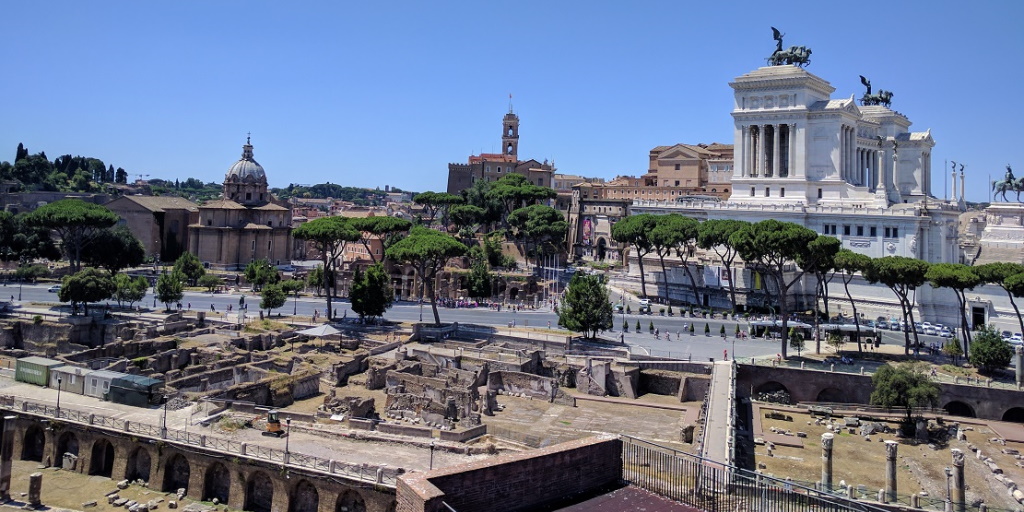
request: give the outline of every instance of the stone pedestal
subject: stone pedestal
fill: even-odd
[[[833,469],[832,452],[833,446],[834,434],[830,433],[825,433],[821,435],[822,456],[821,484],[824,491],[831,491],[832,487]]]
[[[30,474],[29,479],[28,506],[32,508],[41,508],[41,491],[43,474],[38,472]]]
[[[886,451],[886,481],[885,485],[886,493],[890,502],[895,502],[897,498],[897,462],[898,442],[891,440],[886,440],[884,444]]]
[[[953,468],[952,474],[951,497],[952,507],[954,512],[966,512],[965,476],[964,472],[965,458],[963,452],[958,448],[951,449]]]

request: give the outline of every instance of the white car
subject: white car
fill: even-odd
[[[1015,333],[1006,341],[1008,341],[1012,344],[1018,345],[1023,344],[1024,344],[1024,338],[1021,333]]]
[[[940,336],[944,338],[952,338],[952,334],[951,330],[947,327],[942,327],[940,331],[939,332],[939,336]]]
[[[57,293],[61,290],[62,286],[60,285],[53,285],[47,289],[48,292],[53,293]]]

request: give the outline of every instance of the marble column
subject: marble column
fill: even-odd
[[[765,168],[766,154],[765,145],[766,125],[758,125],[757,150],[757,159],[756,166],[757,174],[761,176],[765,176]]]
[[[773,134],[772,157],[772,176],[781,176],[780,167],[780,150],[781,146],[780,142],[780,129],[781,125],[774,125],[772,130]]]
[[[41,493],[43,473],[37,472],[29,475],[28,507],[35,509],[41,508]]]
[[[2,428],[2,437],[0,437],[0,502],[11,499],[10,493],[12,472],[13,470],[14,437],[16,416],[9,415],[3,417]]]
[[[953,466],[951,494],[950,498],[953,505],[954,512],[966,512],[965,478],[964,473],[965,457],[962,451],[957,448],[951,449]]]
[[[740,166],[740,176],[745,177],[748,175],[749,171],[746,164],[749,153],[748,147],[750,134],[748,126],[743,126],[741,129],[741,144],[739,150],[739,156],[735,160],[736,165]]]
[[[884,444],[886,452],[886,464],[885,485],[886,493],[890,502],[895,502],[897,498],[897,462],[898,442],[891,440],[886,440]]]
[[[821,484],[824,491],[828,492],[832,490],[833,468],[833,444],[834,434],[830,433],[824,433],[821,437],[822,455]]]
[[[789,126],[787,135],[789,156],[788,159],[788,164],[787,168],[790,176],[796,176],[796,162],[797,158],[796,153],[796,124],[793,123],[788,125]]]

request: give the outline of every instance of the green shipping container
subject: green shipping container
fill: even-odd
[[[56,367],[65,365],[67,363],[46,358],[35,356],[29,356],[17,360],[16,367],[16,381],[30,383],[45,387],[49,384],[50,374],[50,369]]]
[[[140,407],[146,407],[163,403],[163,381],[137,375],[125,375],[112,379],[108,397],[111,402]]]

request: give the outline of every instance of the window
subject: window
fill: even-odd
[[[877,227],[873,226],[869,228],[869,234],[871,238],[877,237]]]
[[[770,187],[766,187],[765,190],[764,196],[766,197],[770,197]]]
[[[865,227],[857,225],[856,230],[857,236],[864,236],[864,228]]]
[[[104,381],[103,384],[103,389],[105,390],[109,388],[109,381]]]
[[[780,197],[785,197],[785,188],[783,187],[784,188],[780,188]]]
[[[680,182],[679,180],[675,180],[675,185],[676,187],[680,186]]]
[[[209,226],[212,226],[212,221],[211,219],[207,219],[207,224],[205,225]]]
[[[96,379],[92,379],[92,387],[96,387],[98,384],[97,380]]]
[[[677,163],[676,165],[675,163],[674,170],[680,170],[680,164]]]
[[[821,188],[818,188],[817,191],[817,198],[820,199],[823,197],[823,193]]]
[[[260,193],[260,200],[263,201],[264,199],[264,194],[262,193]]]
[[[898,229],[897,227],[893,227],[892,230],[892,237],[895,238],[899,238],[899,234]]]
[[[256,240],[252,240],[252,252],[255,252],[256,248]]]
[[[843,228],[843,235],[846,236],[850,236],[851,234],[851,227],[848,225],[844,225]]]
[[[246,199],[247,201],[251,200],[252,196],[253,195],[249,192],[247,192],[246,195]]]
[[[501,173],[502,172],[502,168],[503,167],[499,166],[497,168],[497,173]]]
[[[751,197],[755,196],[755,188],[753,187],[751,187],[750,195]]]

